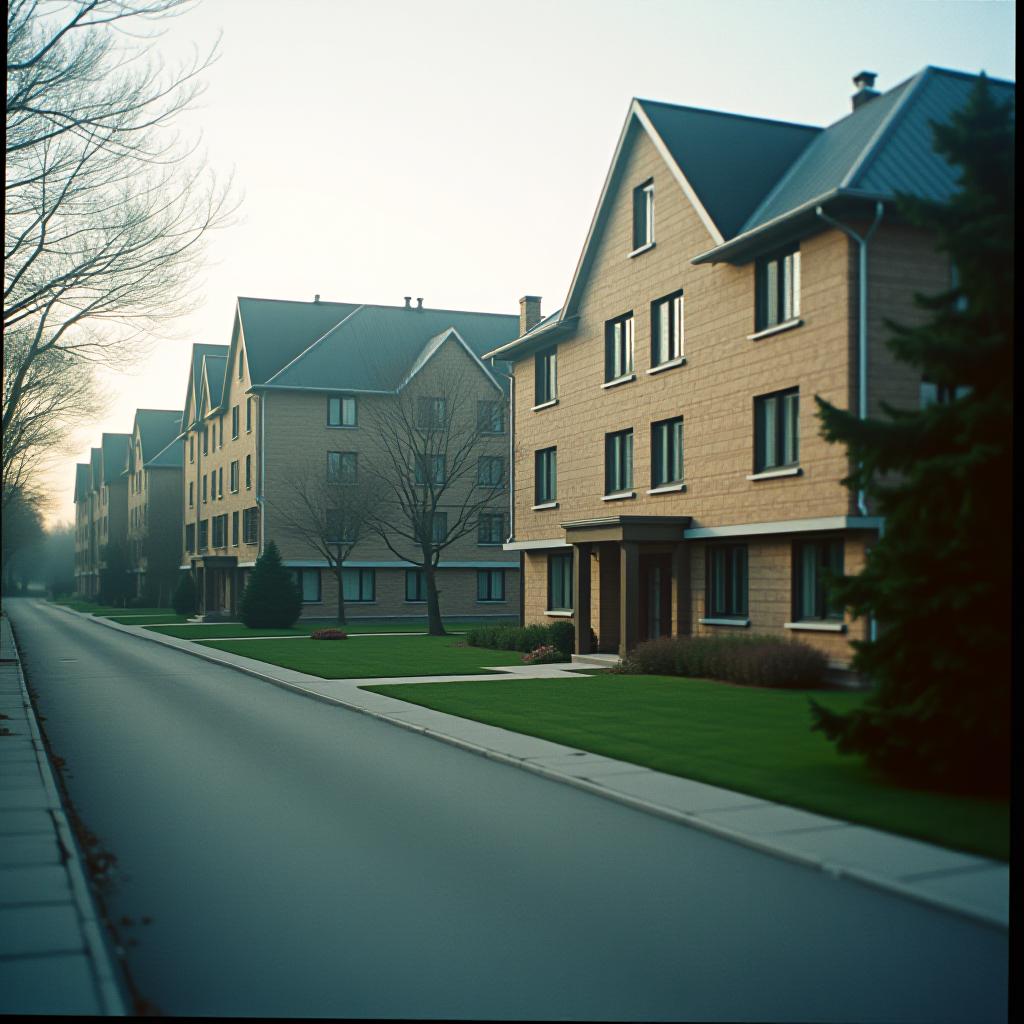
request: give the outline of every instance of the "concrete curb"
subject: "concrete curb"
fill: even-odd
[[[735,830],[682,811],[608,788],[598,783],[561,772],[412,722],[408,722],[304,687],[298,683],[277,678],[252,668],[223,660],[195,643],[152,633],[136,632],[144,627],[129,627],[94,616],[65,609],[73,614],[82,616],[133,636],[151,640],[225,667],[231,668],[270,684],[330,705],[340,706],[429,737],[497,762],[521,768],[551,780],[571,786],[649,814],[690,827],[796,864],[819,870],[835,878],[846,878],[944,911],[951,912],[988,926],[1007,931],[1009,922],[985,910],[950,898],[932,895],[872,872],[782,847],[768,839]],[[655,771],[623,762],[639,771]],[[388,685],[387,679],[381,679],[378,685]]]

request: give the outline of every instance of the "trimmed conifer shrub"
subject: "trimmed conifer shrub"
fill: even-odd
[[[191,572],[184,572],[173,595],[172,604],[175,612],[180,615],[190,616],[195,614],[197,610],[197,594],[193,577]]]
[[[251,628],[290,628],[298,618],[301,610],[302,598],[291,572],[283,566],[280,554],[275,542],[271,540],[257,559],[240,602],[240,614],[245,625]]]

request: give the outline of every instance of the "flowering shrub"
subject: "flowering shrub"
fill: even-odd
[[[523,662],[529,664],[547,664],[561,662],[567,660],[564,654],[555,646],[548,644],[542,644],[533,650],[524,654],[522,657]]]
[[[311,639],[326,640],[342,640],[347,639],[348,634],[342,630],[334,628],[325,628],[316,630],[311,633]]]

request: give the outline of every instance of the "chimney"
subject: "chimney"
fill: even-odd
[[[319,303],[320,299],[320,295],[318,292],[314,297],[314,303]]]
[[[877,74],[866,70],[858,73],[853,79],[854,84],[858,87],[858,91],[852,96],[852,108],[855,110],[880,94],[873,88]]]
[[[541,307],[541,296],[523,296],[519,301],[520,307],[519,327],[520,336],[524,335],[542,320]]]
[[[417,300],[417,309],[422,310],[423,308],[423,298],[418,296]]]
[[[409,309],[411,308],[411,296],[404,296],[404,304],[405,302],[404,308]]]

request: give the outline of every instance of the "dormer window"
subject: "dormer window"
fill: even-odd
[[[652,178],[633,189],[633,253],[648,247],[654,244],[654,184]]]

